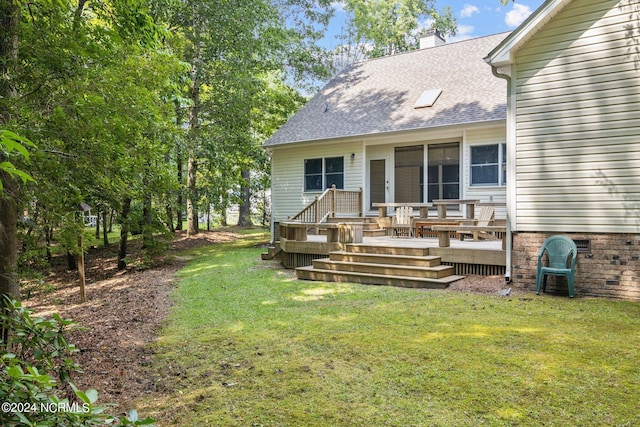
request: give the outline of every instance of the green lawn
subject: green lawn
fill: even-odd
[[[504,298],[454,292],[297,281],[274,262],[260,261],[261,250],[253,247],[263,234],[199,250],[197,257],[181,271],[173,310],[156,348],[157,387],[163,398],[141,398],[139,410],[158,419],[161,425],[202,426],[420,426],[533,425],[560,426],[640,425],[640,304],[600,299],[526,295]]]

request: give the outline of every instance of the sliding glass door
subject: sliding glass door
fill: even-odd
[[[424,145],[419,146],[399,147],[395,149],[395,203],[422,203],[424,200]]]
[[[449,144],[441,144],[429,145],[428,152],[428,201],[430,202],[436,199],[459,199],[460,189],[459,143],[453,143]]]

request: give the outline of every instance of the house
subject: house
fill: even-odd
[[[446,45],[437,33],[433,33],[431,47],[403,54],[357,63],[345,69],[335,77],[265,143],[272,156],[272,218],[277,222],[294,215],[332,184],[340,189],[353,190],[364,189],[365,212],[374,215],[373,202],[427,202],[434,199],[471,197],[499,202],[505,202],[506,92],[506,82],[493,76],[491,69],[483,60],[484,56],[506,37],[506,33]]]
[[[506,208],[496,213],[508,223],[507,279],[526,289],[535,286],[537,253],[545,238],[556,233],[570,236],[579,246],[576,294],[640,299],[640,3],[636,0],[548,0],[513,32],[442,45],[436,33],[431,47],[408,53],[354,64],[336,76],[265,144],[272,154],[272,185],[273,221],[281,221],[296,213],[328,186],[354,190],[362,187],[365,211],[373,216],[372,202],[419,203],[441,198],[469,198],[506,203]]]
[[[577,293],[637,299],[640,295],[640,140],[640,2],[628,0],[551,0],[546,2],[518,28],[490,51],[486,60],[508,83],[507,144],[507,203],[509,220],[513,234],[513,246],[510,254],[514,284],[530,288],[535,281],[537,252],[545,238],[554,234],[565,234],[578,243],[579,252],[576,285]]]

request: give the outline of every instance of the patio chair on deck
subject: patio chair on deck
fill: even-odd
[[[536,292],[539,296],[541,284],[544,293],[546,290],[547,275],[562,276],[567,277],[569,297],[573,299],[574,295],[575,269],[577,254],[577,248],[574,241],[564,236],[551,236],[544,243],[538,254],[537,263]],[[543,266],[542,263],[543,256],[546,251],[548,258],[548,266]]]
[[[413,237],[413,208],[409,206],[401,206],[396,209],[396,215],[392,219],[391,226],[385,227],[387,231],[387,236],[398,237]]]
[[[474,242],[482,238],[493,240],[497,240],[497,237],[490,233],[486,231],[481,230],[480,227],[487,227],[494,220],[495,210],[494,206],[483,206],[480,211],[478,217],[477,221],[474,225],[474,230],[468,230],[458,231],[457,234],[458,239],[462,241],[465,235],[472,235]],[[463,225],[470,225],[468,224],[460,224]]]

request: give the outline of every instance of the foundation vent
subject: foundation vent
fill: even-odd
[[[573,240],[576,245],[578,254],[579,253],[590,253],[591,251],[591,240],[585,239],[575,239]]]

